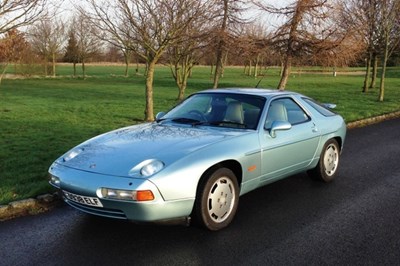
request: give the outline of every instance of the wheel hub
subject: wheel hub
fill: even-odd
[[[324,165],[325,171],[328,176],[330,176],[334,174],[336,170],[338,162],[338,152],[334,145],[330,145],[329,147],[328,145],[324,158]]]
[[[209,193],[208,198],[208,212],[210,216],[214,221],[219,222],[223,222],[229,215],[233,208],[235,198],[234,191],[234,187],[232,183],[229,179],[224,178],[220,178],[213,184],[212,188]]]

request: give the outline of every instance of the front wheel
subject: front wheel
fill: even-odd
[[[200,183],[195,204],[194,214],[198,223],[213,231],[219,230],[229,225],[232,221],[238,207],[239,195],[239,188],[237,179],[234,173],[230,169],[224,168],[219,168],[207,176]]]
[[[324,145],[318,165],[313,169],[308,172],[310,176],[321,180],[325,182],[331,182],[334,178],[337,172],[338,167],[339,163],[340,151],[338,143],[335,139],[331,139]]]

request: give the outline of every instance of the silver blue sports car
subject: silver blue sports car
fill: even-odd
[[[193,220],[211,230],[219,230],[229,225],[236,213],[240,196],[257,188],[299,172],[307,171],[311,176],[329,183],[336,175],[346,133],[346,126],[343,118],[329,109],[334,106],[320,104],[308,97],[294,92],[259,89],[239,89],[233,88],[201,91],[192,95],[168,112],[157,114],[156,121],[118,129],[93,138],[77,146],[56,160],[49,169],[51,185],[59,189],[66,203],[77,209],[91,214],[140,222],[164,222]]]

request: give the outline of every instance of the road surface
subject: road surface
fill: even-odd
[[[83,214],[63,204],[51,212],[34,216],[24,217],[0,223],[0,265],[187,265],[353,265],[400,265],[400,118],[349,131],[337,178],[330,184],[313,181],[305,174],[300,174],[259,189],[241,197],[237,214],[232,224],[221,232],[210,232],[197,227],[140,225]]]

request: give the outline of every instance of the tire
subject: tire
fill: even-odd
[[[340,149],[338,144],[335,139],[331,139],[326,142],[324,146],[318,163],[316,167],[308,172],[309,175],[314,178],[322,181],[327,183],[332,181],[335,178],[339,164],[340,154]]]
[[[195,203],[194,211],[195,221],[201,225],[212,231],[216,231],[226,227],[230,224],[234,217],[238,206],[239,196],[239,188],[237,179],[234,173],[230,169],[224,168],[219,168],[207,175],[205,177],[199,185],[198,191]]]

